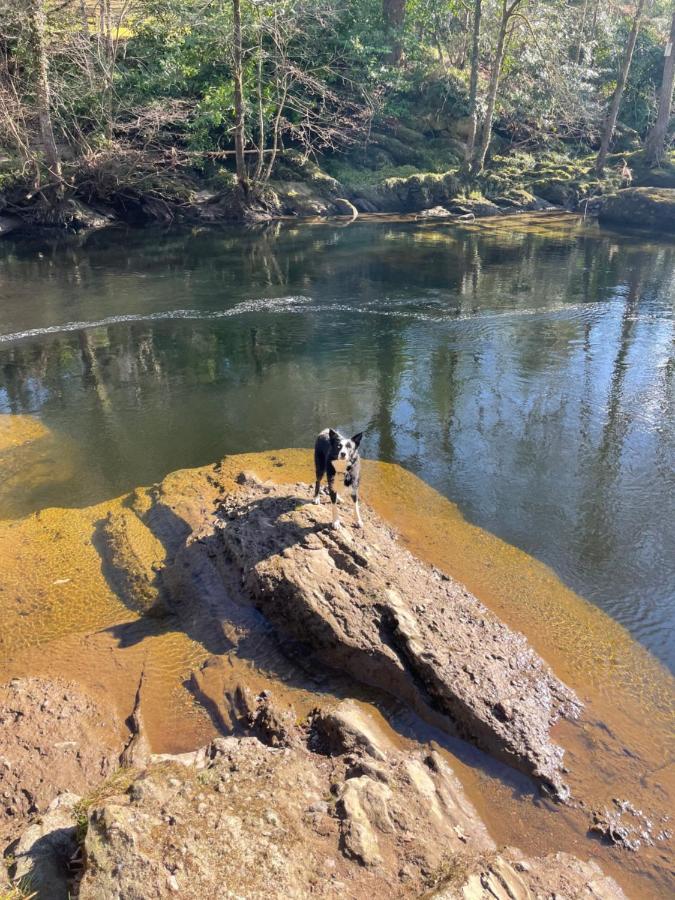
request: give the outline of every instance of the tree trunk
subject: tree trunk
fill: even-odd
[[[91,35],[89,25],[89,18],[85,0],[79,0],[80,31],[82,39],[84,59],[84,63],[90,86],[93,84],[93,73],[91,57]]]
[[[244,195],[248,195],[249,185],[245,157],[245,118],[243,88],[243,61],[242,30],[240,0],[232,0],[233,8],[233,68],[235,123],[234,137],[237,181]]]
[[[608,113],[604,126],[600,149],[596,161],[595,168],[598,175],[603,173],[607,155],[614,132],[623,95],[641,22],[642,15],[644,8],[645,0],[638,0],[637,6],[630,33],[626,51]]]
[[[588,0],[584,0],[580,27],[579,32],[579,36],[576,55],[576,64],[579,65],[581,60],[582,55],[586,21],[588,6]]]
[[[113,83],[115,63],[115,45],[113,37],[113,25],[111,0],[100,0],[100,33],[103,47],[101,56],[103,75],[102,108],[106,139],[112,140],[113,102]]]
[[[386,30],[391,43],[391,48],[388,59],[389,62],[394,65],[399,65],[401,61],[403,53],[402,48],[402,32],[405,19],[405,14],[406,0],[383,0],[383,16]]]
[[[594,8],[593,17],[591,26],[590,39],[591,41],[595,41],[597,30],[597,23],[599,11],[600,4],[600,0],[596,0]]]
[[[114,79],[116,48],[116,41],[113,37],[113,18],[111,0],[102,0],[105,10],[105,45],[106,67],[106,76],[105,116],[106,136],[112,141],[113,121],[113,107]]]
[[[472,17],[470,8],[467,8],[462,26],[462,38],[460,50],[456,65],[460,70],[464,70],[466,66],[467,60],[468,47],[470,30],[470,25]]]
[[[57,196],[62,193],[62,168],[54,134],[51,112],[51,91],[49,77],[49,66],[45,43],[46,18],[43,0],[29,0],[28,11],[29,38],[35,73],[36,106],[41,139],[45,159],[50,175],[50,180],[55,181]]]
[[[259,22],[258,25],[257,66],[256,64],[257,73],[256,88],[258,112],[258,149],[255,171],[253,177],[253,182],[257,185],[260,181],[263,169],[264,161],[265,133],[265,127],[263,97],[263,54],[262,29]]]
[[[503,0],[501,17],[496,50],[490,77],[487,99],[486,115],[482,127],[480,144],[475,155],[472,166],[472,172],[477,175],[483,169],[492,133],[492,125],[500,76],[506,47],[506,35],[509,21],[519,1],[515,0],[509,7]]]
[[[279,147],[280,131],[281,118],[285,107],[288,94],[289,84],[289,77],[286,72],[282,79],[281,89],[278,93],[278,104],[272,131],[272,146],[263,180],[263,185],[266,185],[270,178],[274,167]]]
[[[470,118],[470,129],[467,142],[465,162],[463,168],[465,174],[469,173],[473,157],[478,123],[477,97],[479,66],[479,48],[482,11],[482,0],[474,0],[470,80],[469,96]]]
[[[656,121],[647,138],[645,150],[648,161],[654,165],[660,164],[665,153],[666,139],[670,118],[670,112],[672,104],[675,79],[675,11],[674,9],[669,38],[667,39],[664,54],[664,66],[662,80],[659,95],[659,103]]]

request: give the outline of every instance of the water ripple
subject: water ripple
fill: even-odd
[[[344,312],[353,315],[370,315],[434,323],[449,323],[471,321],[485,321],[515,317],[554,316],[565,314],[587,313],[607,307],[607,301],[573,304],[560,303],[548,307],[514,308],[491,312],[452,315],[451,313],[434,314],[409,310],[378,308],[372,303],[362,306],[340,303],[320,305],[301,294],[276,298],[262,298],[247,300],[225,310],[178,309],[146,313],[115,315],[88,321],[75,321],[24,330],[0,335],[0,344],[13,342],[55,334],[60,334],[130,323],[179,320],[201,321],[222,319],[250,313],[268,312],[277,313]]]

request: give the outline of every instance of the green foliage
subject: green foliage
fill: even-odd
[[[663,69],[663,44],[660,36],[650,22],[639,33],[624,96],[621,113],[621,121],[644,138],[655,119],[657,107],[657,88],[660,83]]]
[[[310,181],[333,176],[346,186],[375,186],[386,181],[457,170],[463,159],[471,50],[471,5],[461,0],[407,0],[405,23],[399,36],[404,55],[400,66],[390,63],[391,35],[384,32],[381,0],[242,0],[245,137],[248,150],[281,148],[273,166],[275,179]],[[207,175],[215,186],[232,187],[232,174],[220,155],[233,149],[232,8],[230,0],[142,0],[121,24],[108,84],[97,23],[92,17],[84,34],[76,3],[49,6],[47,41],[56,139],[75,169],[108,198],[124,183],[132,194],[143,189],[178,200],[189,196],[192,175]],[[509,32],[497,101],[489,167],[492,183],[478,187],[493,196],[501,190],[526,190],[569,178],[579,192],[596,190],[589,160],[613,89],[630,22],[631,9],[600,4],[593,29],[589,15],[582,28],[580,0],[524,0]],[[7,105],[12,93],[0,94],[0,142],[11,149],[24,171],[44,173],[37,118],[34,62],[24,18],[12,0],[0,0],[0,37],[8,51],[6,72],[19,103]],[[652,12],[640,32],[619,119],[615,148],[627,153],[645,135],[653,121],[669,10],[666,0],[654,0]],[[483,0],[483,23],[479,51],[479,99],[484,98],[496,43],[500,0]],[[0,169],[0,191],[6,192],[17,184],[13,167]],[[167,169],[167,152],[176,154]]]

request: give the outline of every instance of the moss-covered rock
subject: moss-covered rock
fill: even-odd
[[[500,207],[520,211],[537,211],[549,209],[551,205],[549,201],[534,195],[527,190],[515,188],[507,189],[504,194],[494,197],[494,202]]]
[[[675,189],[641,187],[625,189],[607,197],[603,202],[599,211],[599,218],[602,222],[675,234]]]
[[[395,136],[387,134],[372,132],[369,143],[374,147],[384,151],[393,162],[398,165],[411,165],[420,166],[425,164],[425,155],[421,148],[411,143],[409,135],[401,139]],[[406,133],[411,130],[405,129]]]
[[[478,179],[478,184],[485,196],[501,205],[533,210],[545,208],[550,204],[573,210],[593,196],[614,191],[619,187],[620,175],[616,164],[608,165],[605,175],[599,178],[594,168],[595,157],[591,155],[584,157],[573,158],[558,152],[550,152],[538,157],[521,150],[507,155],[493,157],[489,167]]]
[[[352,199],[357,208],[363,211],[402,212],[416,212],[436,206],[444,206],[458,194],[459,183],[455,174],[450,172],[440,174],[432,173],[414,174],[406,178],[389,178],[378,184],[361,186],[352,190]]]
[[[555,205],[566,207],[570,207],[575,206],[579,199],[577,185],[576,183],[565,178],[559,177],[548,177],[531,182],[530,186],[533,193]]]
[[[659,166],[653,166],[645,158],[643,153],[635,154],[627,160],[633,171],[633,185],[637,187],[654,187],[675,189],[675,151],[666,155]]]
[[[675,189],[675,166],[664,163],[662,166],[651,169],[647,174],[638,179],[638,186],[649,186],[663,188]]]
[[[303,217],[326,216],[334,215],[339,211],[333,201],[333,188],[338,183],[330,179],[331,184],[323,186],[302,181],[287,181],[270,183],[270,189],[274,192],[276,204],[280,209],[281,214]]]
[[[456,215],[464,215],[471,214],[475,217],[483,217],[500,215],[505,211],[492,201],[480,196],[479,197],[459,198],[449,206],[450,212]]]

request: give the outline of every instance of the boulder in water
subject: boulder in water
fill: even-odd
[[[603,223],[675,234],[675,189],[647,187],[638,187],[621,190],[605,199],[599,209],[599,220]]]

